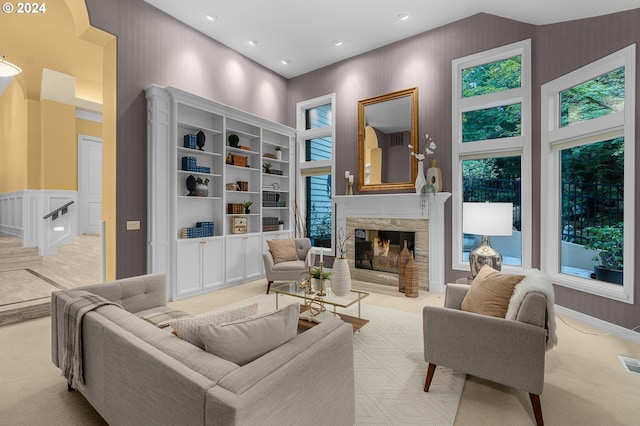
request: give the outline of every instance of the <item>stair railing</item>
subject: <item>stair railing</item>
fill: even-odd
[[[67,213],[68,212],[68,208],[72,203],[73,205],[74,201],[71,201],[52,211],[43,217],[43,219],[47,219],[47,218],[51,217],[53,222],[55,220],[60,216],[58,215],[63,215]]]

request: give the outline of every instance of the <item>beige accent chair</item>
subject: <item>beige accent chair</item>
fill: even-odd
[[[529,393],[537,426],[543,424],[540,396],[543,390],[546,340],[547,336],[546,323],[546,298],[542,293],[532,292],[526,295],[521,305],[515,320],[511,320],[462,311],[461,304],[470,286],[463,284],[447,284],[444,307],[425,306],[423,312],[424,358],[429,364],[424,389],[427,393],[437,365],[446,367],[523,391]]]
[[[309,263],[309,257],[314,255],[311,249],[311,243],[309,238],[293,238],[298,258],[297,260],[275,263],[270,250],[266,250],[263,254],[263,258],[266,276],[268,282],[267,293],[268,295],[273,281],[293,281],[298,279],[303,276],[307,271],[307,266]],[[312,262],[316,259],[312,258]]]

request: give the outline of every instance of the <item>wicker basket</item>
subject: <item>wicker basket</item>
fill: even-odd
[[[418,268],[412,255],[406,264],[405,269],[405,275],[406,279],[405,284],[405,296],[414,298],[419,296],[419,291]]]

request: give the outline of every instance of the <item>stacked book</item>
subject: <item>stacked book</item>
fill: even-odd
[[[262,228],[263,232],[269,231],[273,231],[278,230],[279,217],[263,217],[262,220]]]
[[[184,135],[184,147],[187,148],[192,149],[196,149],[197,143],[197,136],[194,134],[186,134],[188,135]]]
[[[228,203],[227,208],[227,214],[244,214],[245,209],[244,207],[244,203]]]
[[[182,170],[187,171],[197,172],[197,161],[196,157],[188,156],[184,156],[186,157],[182,157]]]
[[[197,238],[210,237],[214,236],[214,222],[197,222],[195,227],[186,227],[181,229],[181,238]]]
[[[199,173],[211,173],[211,168],[207,166],[197,166],[197,157],[188,156],[184,156],[186,157],[182,157],[182,170],[194,172]]]
[[[207,237],[214,236],[214,222],[197,222],[195,226],[201,229],[202,229],[202,234],[203,237]]]

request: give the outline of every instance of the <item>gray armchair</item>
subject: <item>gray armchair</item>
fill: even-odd
[[[311,248],[311,243],[309,238],[294,238],[295,247],[298,256],[297,260],[275,263],[270,250],[266,250],[263,254],[263,258],[266,276],[268,282],[267,293],[269,293],[271,286],[274,281],[294,281],[303,275],[307,270],[309,256],[313,256]]]
[[[546,298],[542,293],[532,292],[526,295],[521,305],[515,320],[510,320],[462,311],[460,306],[470,286],[463,284],[447,284],[444,308],[427,306],[423,310],[424,358],[429,363],[424,389],[427,393],[437,365],[446,367],[523,391],[529,393],[537,426],[543,424],[540,395],[543,391],[546,338]]]

